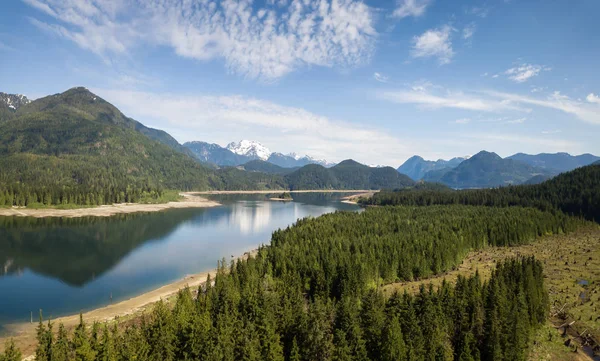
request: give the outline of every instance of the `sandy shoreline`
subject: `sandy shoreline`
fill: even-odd
[[[147,308],[156,302],[162,299],[164,300],[176,294],[181,289],[188,287],[193,289],[206,282],[207,276],[210,274],[213,278],[217,271],[216,268],[208,271],[186,276],[182,279],[153,290],[120,302],[102,307],[83,313],[84,319],[88,325],[92,324],[94,321],[103,322],[111,321],[118,317],[140,314]],[[30,356],[35,352],[37,319],[34,314],[34,323],[18,323],[2,325],[10,336],[4,337],[0,337],[0,350],[4,348],[4,341],[8,339],[12,338],[25,356]],[[79,322],[79,314],[66,316],[57,318],[51,321],[57,326],[60,322],[68,329],[74,328]],[[242,259],[244,260],[251,256],[255,256],[259,250],[255,249],[232,260]]]
[[[362,197],[366,197],[370,198],[371,197],[376,193],[380,191],[366,191],[361,193],[355,194],[348,196],[342,198],[341,202],[343,203],[350,204],[354,204],[354,205],[358,204],[358,199]]]
[[[216,195],[239,194],[269,194],[286,192],[287,193],[356,193],[356,195],[360,194],[371,193],[375,191],[371,190],[291,190],[270,190],[266,191],[213,191],[191,192],[184,193],[191,195]]]
[[[181,201],[158,204],[138,204],[134,203],[106,205],[90,208],[64,209],[47,209],[9,208],[0,208],[0,216],[10,216],[33,217],[39,218],[48,217],[62,217],[73,218],[90,216],[99,217],[107,217],[119,214],[123,214],[143,212],[156,212],[168,209],[189,208],[202,208],[219,206],[220,203],[188,193],[181,193],[184,197]]]

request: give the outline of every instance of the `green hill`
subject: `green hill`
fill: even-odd
[[[390,167],[378,168],[373,168],[359,163],[352,160],[346,160],[329,169],[319,165],[307,165],[285,177],[291,190],[304,189],[371,189],[394,188],[402,188],[414,185],[415,182],[407,176],[399,173],[394,169]]]
[[[509,185],[514,184],[520,184],[539,174],[546,175],[554,173],[544,169],[538,168],[516,160],[510,159],[504,159],[494,153],[482,151],[461,163],[455,168],[442,175],[439,181],[453,188],[485,188]],[[429,177],[426,180],[436,180]]]
[[[281,175],[289,174],[301,168],[299,167],[289,168],[285,168],[266,161],[260,160],[253,160],[241,165],[245,170],[253,172],[261,172],[271,174],[283,174]]]
[[[190,157],[174,149],[177,142],[165,133],[149,128],[125,116],[112,105],[84,88],[73,88],[63,93],[41,98],[17,109],[13,116],[0,119],[0,204],[28,205],[34,203],[57,204],[73,203],[80,204],[100,204],[127,201],[136,201],[144,197],[157,195],[164,189],[208,189],[212,173]]]

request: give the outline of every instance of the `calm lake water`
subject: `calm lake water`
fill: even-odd
[[[193,274],[215,268],[219,259],[237,256],[269,242],[273,231],[288,226],[300,218],[320,215],[338,210],[357,211],[359,207],[339,202],[342,194],[293,194],[294,202],[268,201],[266,195],[211,196],[224,206],[204,209],[177,209],[154,213],[123,215],[106,218],[93,217],[77,219],[0,217],[0,333],[4,324],[21,321],[28,322],[32,310],[35,318],[39,309],[44,309],[44,315],[53,317],[85,311],[109,304],[111,294],[115,303]]]

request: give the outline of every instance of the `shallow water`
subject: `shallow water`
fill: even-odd
[[[108,218],[85,218],[77,219],[0,217],[0,332],[2,324],[29,321],[31,311],[35,319],[40,308],[44,310],[44,315],[54,317],[89,310],[109,304],[126,299],[182,278],[186,275],[213,269],[219,259],[237,256],[268,242],[273,231],[288,226],[300,218],[319,215],[338,210],[356,211],[360,208],[339,202],[343,194],[293,194],[294,202],[268,201],[268,195],[244,195],[210,196],[224,205],[220,207],[201,209],[175,209],[156,213],[121,215]]]

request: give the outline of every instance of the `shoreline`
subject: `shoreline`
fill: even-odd
[[[45,209],[25,208],[19,208],[15,207],[9,208],[0,208],[0,216],[36,217],[34,218],[57,217],[73,218],[86,217],[108,217],[120,214],[157,212],[169,209],[194,208],[206,208],[220,206],[220,203],[188,193],[179,193],[184,197],[181,201],[155,204],[125,203],[97,206],[99,207],[66,209],[57,209],[49,208]]]
[[[252,190],[244,191],[209,191],[189,192],[183,193],[190,195],[216,195],[239,194],[269,194],[285,192],[288,193],[356,193],[355,196],[362,195],[362,194],[376,192],[372,190],[312,190],[279,190],[260,190],[250,191]]]
[[[88,326],[96,322],[104,323],[113,321],[118,318],[140,315],[157,302],[161,300],[166,300],[175,295],[182,289],[186,287],[193,289],[198,287],[206,282],[209,274],[213,279],[217,272],[217,267],[209,270],[195,274],[187,275],[183,278],[172,282],[155,289],[129,298],[116,303],[96,308],[92,310],[82,313],[84,320]],[[20,322],[3,325],[7,335],[0,337],[0,350],[4,348],[4,341],[13,339],[22,352],[24,359],[28,359],[34,354],[36,345],[36,328],[38,324],[38,319],[34,318],[34,323]],[[68,331],[79,324],[79,313],[77,313],[52,319],[53,324],[57,325],[61,322]],[[258,252],[258,248],[254,248],[240,256],[230,259],[234,261],[243,260],[256,256]],[[48,322],[45,318],[44,322]]]
[[[358,205],[358,199],[362,197],[372,197],[374,194],[379,192],[379,190],[375,191],[368,191],[344,197],[341,200],[341,202],[347,204]]]
[[[271,194],[281,192],[282,190],[256,190],[252,191],[210,191],[188,192],[181,192],[180,195],[184,197],[181,201],[173,202],[152,204],[130,203],[124,203],[85,208],[62,209],[48,208],[39,209],[22,207],[0,208],[0,217],[9,216],[42,218],[51,217],[79,218],[82,217],[108,217],[120,214],[140,213],[157,212],[170,209],[193,208],[203,208],[216,207],[222,205],[218,202],[200,196],[203,195],[251,194]],[[285,192],[292,193],[355,193],[342,199],[342,203],[357,204],[352,200],[361,196],[370,195],[378,191],[368,190],[294,190]],[[283,201],[283,199],[270,198],[273,201]]]

